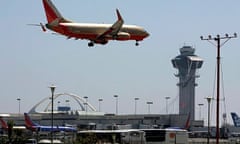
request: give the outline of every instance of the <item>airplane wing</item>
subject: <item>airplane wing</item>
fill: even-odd
[[[117,34],[120,30],[124,22],[124,20],[123,20],[121,15],[120,14],[119,10],[117,8],[116,11],[118,19],[114,24],[103,33],[98,36],[97,39],[104,39],[105,36],[111,36],[113,37],[117,35]]]

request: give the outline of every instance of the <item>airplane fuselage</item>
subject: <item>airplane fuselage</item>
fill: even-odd
[[[86,39],[95,40],[97,36],[105,32],[113,24],[102,24],[82,23],[59,23],[57,26],[49,24],[46,25],[47,28],[53,31],[64,35],[70,38],[81,39]],[[109,36],[106,35],[104,39],[107,40],[135,40],[140,41],[144,39],[144,38],[148,36],[148,34],[142,27],[134,25],[123,25],[118,33],[115,38],[109,35]]]
[[[68,132],[74,132],[77,130],[75,128],[67,127],[57,126],[53,126],[53,128],[50,126],[33,126],[29,129],[35,130],[36,132],[36,130],[42,132],[51,132],[52,131],[57,132],[61,131]]]

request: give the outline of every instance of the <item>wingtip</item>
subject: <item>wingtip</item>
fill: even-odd
[[[116,13],[117,13],[118,20],[123,20],[121,15],[118,9],[116,9]]]

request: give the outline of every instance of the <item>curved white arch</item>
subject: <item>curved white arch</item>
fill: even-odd
[[[88,107],[88,110],[96,112],[97,111],[95,107],[88,102],[85,101],[85,99],[75,94],[67,93],[61,93],[59,94],[55,94],[53,98],[53,100],[54,100],[59,97],[62,96],[70,96],[72,98],[79,104],[81,112],[82,111],[86,111],[85,106],[84,108],[84,103],[86,103]],[[43,103],[49,100],[49,98],[50,98],[52,97],[47,97],[45,98],[32,107],[32,109],[28,112],[31,113],[39,113],[36,110],[37,107]],[[49,101],[46,107],[43,111],[44,112],[45,112],[49,109],[51,105],[51,101]]]

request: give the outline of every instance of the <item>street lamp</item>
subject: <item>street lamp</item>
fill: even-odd
[[[201,115],[201,106],[205,105],[201,103],[198,104],[199,108],[199,120],[202,120]]]
[[[101,112],[101,103],[103,100],[101,97],[99,100],[98,98],[99,104],[99,112]]]
[[[62,102],[58,101],[58,107],[57,109],[59,112],[60,104]]]
[[[18,110],[19,112],[18,112],[20,116],[20,104],[21,99],[19,98],[17,98],[18,103],[19,107]]]
[[[118,115],[118,95],[114,95],[114,96],[116,99],[116,115]]]
[[[171,98],[167,96],[165,97],[166,101],[166,114],[168,114],[168,99],[169,99]]]
[[[69,102],[71,101],[67,99],[66,101],[65,99],[66,107],[70,107]]]
[[[136,116],[137,113],[137,101],[140,99],[136,97],[135,99],[134,97],[135,103],[135,111],[134,112]]]
[[[85,111],[87,115],[88,107],[88,97],[86,96],[84,96],[85,102]]]
[[[51,112],[51,144],[53,144],[53,111],[54,97],[54,93],[56,86],[52,85],[49,87],[51,90],[51,96],[52,100],[51,98],[52,102],[51,100],[52,104],[51,107],[52,105]]]
[[[208,131],[207,144],[209,144],[210,134],[210,107],[211,101],[213,98],[209,96],[209,97],[204,98],[207,99],[208,105]]]
[[[150,105],[154,103],[151,101],[147,101],[149,102],[146,102],[148,106],[148,114],[150,114]]]

